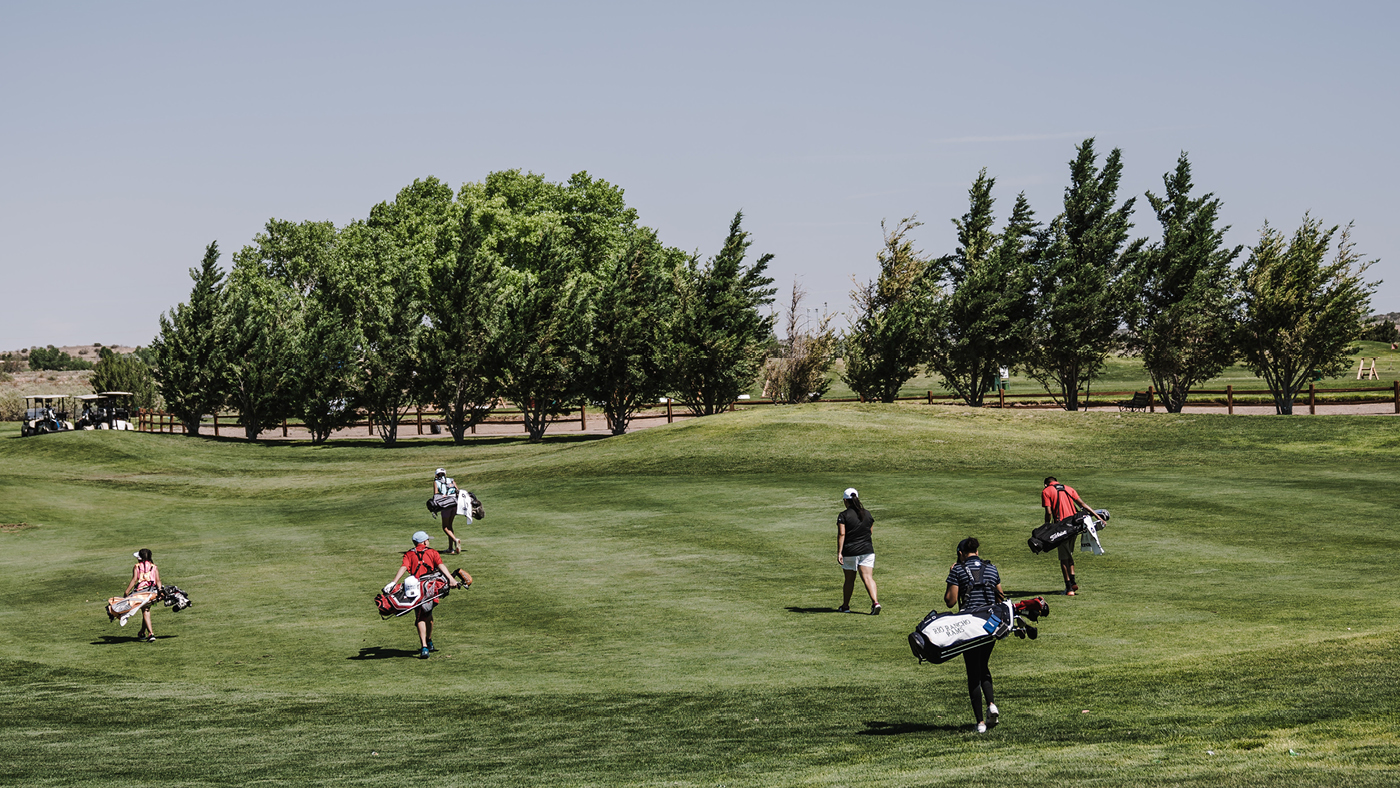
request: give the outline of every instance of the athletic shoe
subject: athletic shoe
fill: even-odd
[[[1077,586],[1073,588],[1066,589],[1065,594],[1067,596],[1075,596],[1076,592]]]
[[[437,650],[432,640],[428,640],[427,650],[430,652],[436,652]]]
[[[144,639],[144,642],[152,643],[156,641],[156,639],[154,635],[150,635]]]
[[[847,613],[851,612],[849,605],[841,605],[836,611],[842,613]]]
[[[983,734],[987,733],[987,724],[984,722],[977,722],[977,734]]]
[[[419,658],[422,659],[429,659],[429,651],[430,651],[428,647],[422,647],[420,651]]]
[[[988,703],[988,710],[987,721],[992,725],[997,725],[999,718],[999,708],[993,703]]]
[[[879,604],[873,604],[871,610],[870,615],[879,615],[882,609]]]

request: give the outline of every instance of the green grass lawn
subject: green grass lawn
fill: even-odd
[[[994,411],[938,406],[822,405],[745,410],[613,438],[479,439],[464,447],[422,440],[387,449],[378,440],[260,444],[135,433],[87,432],[19,439],[14,425],[0,426],[0,523],[28,525],[0,529],[0,785],[382,785],[409,780],[448,785],[842,786],[968,785],[1395,785],[1400,764],[1400,618],[1395,592],[1400,421],[1382,417],[1311,418]],[[1055,558],[1030,554],[1024,539],[1040,519],[1039,482],[1049,472],[1076,486],[1091,504],[1113,510],[1104,556],[1080,559],[1081,597],[1053,596],[1038,641],[1004,640],[991,658],[1003,723],[986,736],[973,734],[961,663],[916,665],[904,638],[940,597],[955,542],[974,534],[1017,596],[1060,591]],[[467,554],[446,559],[478,580],[438,608],[438,654],[420,662],[409,620],[379,621],[371,597],[392,575],[413,530],[441,531],[422,507],[439,464],[484,500],[489,517],[463,529]],[[841,615],[833,529],[841,488],[854,484],[874,513],[882,616]],[[103,601],[124,589],[137,547],[152,548],[164,578],[191,593],[194,608],[154,613],[158,642],[144,645],[105,618]]]

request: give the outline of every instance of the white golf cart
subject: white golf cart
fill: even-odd
[[[69,396],[65,395],[29,395],[24,397],[26,405],[24,418],[21,429],[21,436],[25,437],[75,429],[74,424],[69,420],[68,405]]]
[[[75,397],[81,408],[81,414],[75,424],[77,429],[90,430],[95,429],[134,430],[129,420],[131,399],[135,395],[129,392],[108,391]]]

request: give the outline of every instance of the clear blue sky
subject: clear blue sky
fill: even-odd
[[[212,239],[229,255],[248,242],[268,218],[352,220],[418,177],[434,175],[455,186],[497,169],[522,168],[558,181],[581,169],[617,184],[666,243],[711,255],[735,210],[742,208],[757,251],[777,254],[772,271],[784,290],[798,277],[815,305],[847,310],[851,279],[873,277],[882,221],[918,213],[920,247],[939,255],[953,249],[951,219],[965,211],[966,189],[982,166],[997,178],[999,218],[1023,189],[1042,219],[1057,213],[1075,143],[1089,136],[1125,152],[1124,197],[1157,190],[1181,150],[1189,151],[1198,188],[1221,196],[1232,243],[1250,245],[1264,220],[1290,231],[1308,210],[1328,223],[1354,222],[1359,251],[1379,260],[1368,278],[1386,280],[1372,304],[1377,311],[1400,310],[1400,232],[1396,224],[1398,3],[1188,2],[802,3],[21,3],[0,3],[0,349],[52,343],[148,344],[158,315],[189,296],[188,272]],[[1139,196],[1135,231],[1154,237],[1157,222]]]

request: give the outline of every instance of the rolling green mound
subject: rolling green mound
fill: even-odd
[[[0,566],[1,784],[70,785],[381,784],[397,776],[453,785],[962,785],[972,779],[1007,784],[1394,785],[1400,601],[1395,601],[1400,421],[1379,417],[1290,417],[974,411],[946,406],[822,405],[752,409],[611,438],[481,439],[467,445],[338,441],[323,447],[96,431],[22,439],[0,427],[0,525]],[[972,734],[962,664],[916,665],[904,637],[940,601],[955,542],[975,534],[1014,595],[1054,594],[1038,641],[1004,640],[991,658],[1003,720],[987,737]],[[483,499],[488,517],[459,527],[466,553],[445,558],[476,576],[473,589],[453,592],[437,612],[439,653],[419,661],[410,617],[380,622],[371,598],[393,576],[413,530],[442,533],[423,505],[438,465]],[[1054,555],[1031,555],[1024,539],[1040,521],[1039,488],[1048,473],[1074,485],[1091,505],[1113,510],[1104,556],[1079,559],[1082,596],[1063,598]],[[856,486],[873,513],[882,616],[841,615],[834,521],[843,487]],[[195,599],[190,611],[155,611],[156,644],[106,620],[103,603],[124,589],[138,547],[151,547],[163,577]]]

